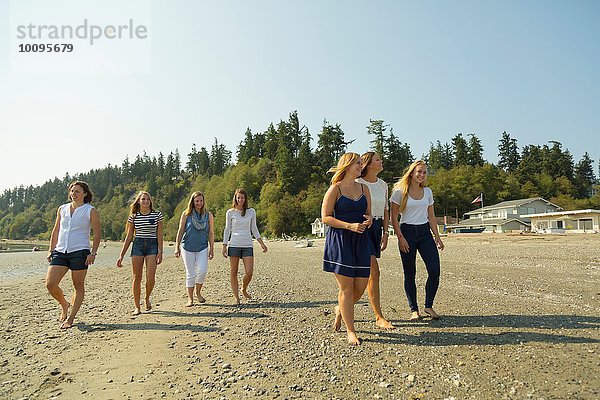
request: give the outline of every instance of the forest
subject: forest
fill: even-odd
[[[217,240],[222,240],[225,211],[231,207],[232,194],[237,187],[244,187],[248,193],[250,206],[256,208],[259,227],[263,236],[274,238],[283,234],[302,236],[310,234],[310,223],[319,216],[322,198],[329,184],[330,176],[327,171],[354,140],[348,140],[340,124],[324,120],[314,147],[309,129],[300,122],[297,111],[292,111],[286,120],[270,124],[263,132],[253,132],[248,128],[234,154],[215,138],[213,142],[200,145],[192,144],[184,166],[178,149],[152,156],[144,152],[131,160],[127,157],[120,165],[112,165],[71,176],[57,177],[38,186],[21,186],[6,190],[0,196],[0,237],[11,239],[48,239],[54,223],[57,207],[67,201],[67,185],[75,179],[86,181],[94,194],[93,204],[100,213],[103,239],[123,240],[130,202],[139,190],[147,190],[153,197],[154,207],[165,215],[165,239],[174,240],[180,215],[186,206],[191,192],[200,191],[205,194],[207,207],[215,215],[215,232]],[[587,152],[576,162],[570,152],[558,141],[520,147],[515,139],[506,131],[499,133],[497,165],[483,159],[483,146],[475,133],[456,133],[449,143],[432,142],[427,154],[422,155],[428,165],[428,184],[434,192],[436,216],[460,216],[476,208],[471,202],[479,193],[484,193],[486,205],[519,198],[542,197],[568,210],[589,208],[600,209],[600,196],[594,163]],[[409,146],[383,120],[370,120],[365,131],[371,138],[371,148],[382,156],[385,169],[380,175],[391,187],[415,158]]]

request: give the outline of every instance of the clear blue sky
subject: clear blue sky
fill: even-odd
[[[477,134],[484,146],[484,158],[497,162],[497,147],[502,131],[507,130],[521,146],[557,140],[570,150],[576,163],[586,150],[594,160],[594,170],[597,174],[600,149],[600,1],[439,1],[419,2],[389,1],[150,1],[151,72],[122,74],[21,74],[12,72],[8,56],[15,51],[8,38],[16,33],[7,29],[11,12],[9,2],[0,3],[0,141],[3,150],[0,159],[0,191],[19,185],[40,184],[51,178],[120,163],[127,155],[131,158],[145,150],[152,156],[178,149],[184,157],[193,145],[210,147],[215,137],[234,152],[248,126],[256,133],[285,118],[295,109],[315,140],[324,119],[342,125],[348,139],[356,139],[350,150],[361,152],[368,149],[370,137],[365,132],[370,119],[384,119],[419,158],[434,141],[448,142],[457,132]]]

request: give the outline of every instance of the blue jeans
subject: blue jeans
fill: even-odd
[[[433,306],[435,296],[439,285],[440,273],[440,260],[438,250],[434,240],[428,223],[420,225],[401,224],[401,230],[402,234],[409,244],[409,253],[400,252],[403,266],[404,276],[404,286],[409,305],[411,311],[418,311],[417,292],[415,279],[416,277],[416,255],[418,251],[425,264],[428,275],[425,290],[425,308],[429,308]]]
[[[135,237],[133,241],[131,252],[131,256],[141,256],[158,255],[158,240],[155,238],[152,239],[148,238],[139,238]]]

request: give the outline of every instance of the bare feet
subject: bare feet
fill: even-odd
[[[431,318],[436,320],[440,318],[439,314],[436,313],[433,309],[434,308],[424,308],[423,311],[431,317]]]
[[[362,342],[362,340],[358,338],[354,332],[348,332],[347,337],[348,335],[348,343],[353,346],[356,346],[361,344]]]
[[[238,306],[240,305],[240,301],[239,297],[235,297],[234,295],[234,299],[232,304]]]
[[[67,306],[62,308],[61,314],[58,321],[60,322],[64,322],[68,317],[68,313],[71,305],[67,301]]]
[[[145,307],[146,311],[148,311],[152,310],[152,306],[151,302],[149,298],[148,298],[146,299],[145,300]]]
[[[68,329],[73,327],[73,321],[66,320],[61,324],[60,329]]]
[[[394,325],[390,322],[385,319],[386,318],[380,317],[376,319],[376,326],[382,329],[387,330],[391,330],[395,329]]]
[[[411,316],[409,320],[411,322],[417,322],[421,320],[421,316],[418,311],[413,311],[412,313],[411,311]]]
[[[134,316],[136,316],[141,314],[142,313],[140,309],[138,308],[136,309],[132,312],[133,317]]]
[[[194,306],[193,300],[188,300],[187,304],[186,302],[186,307],[190,307]]]
[[[202,295],[198,293],[197,295],[198,299],[198,302],[201,303],[205,303],[206,301],[206,300]]]
[[[253,298],[252,297],[249,293],[246,292],[248,291],[243,290],[242,292],[245,298],[249,300]]]
[[[342,317],[339,307],[340,306],[335,306],[334,310],[335,316],[333,327],[334,332],[339,332],[341,327]]]

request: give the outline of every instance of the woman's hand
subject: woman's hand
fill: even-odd
[[[48,262],[51,262],[52,258],[52,251],[49,250],[47,254],[47,258],[46,256]]]
[[[223,245],[222,252],[223,257],[227,258],[228,257],[227,254],[227,245]]]
[[[214,250],[215,249],[211,248],[210,247],[208,255],[208,259],[211,260],[214,258]]]
[[[401,235],[398,239],[398,243],[400,251],[406,253],[407,253],[411,250],[410,249],[409,245],[406,239],[402,236]]]
[[[365,222],[364,220],[363,223],[367,228],[371,226],[373,222],[373,217],[374,216],[366,214],[368,215],[363,215],[363,217],[365,218]]]
[[[261,243],[261,245],[263,253],[266,253],[268,250],[267,246],[263,243]]]
[[[118,268],[122,268],[122,264],[123,256],[121,256],[117,259],[116,264],[116,265]]]
[[[177,246],[174,252],[174,256],[178,258],[180,257],[181,251],[180,253],[180,248],[178,247]]]
[[[163,259],[163,252],[161,251],[157,254],[156,258],[156,262],[158,266],[162,261]]]
[[[435,240],[437,247],[439,250],[443,250],[444,249],[444,245],[440,237],[439,236],[435,238]]]
[[[387,232],[385,232],[382,237],[381,243],[380,250],[383,251],[387,248],[389,235]]]
[[[96,255],[94,254],[89,254],[86,258],[85,265],[89,265],[88,266],[93,264],[95,260]]]
[[[350,223],[352,224],[348,224],[347,229],[354,232],[358,233],[362,233],[365,231],[366,227],[364,223]]]

